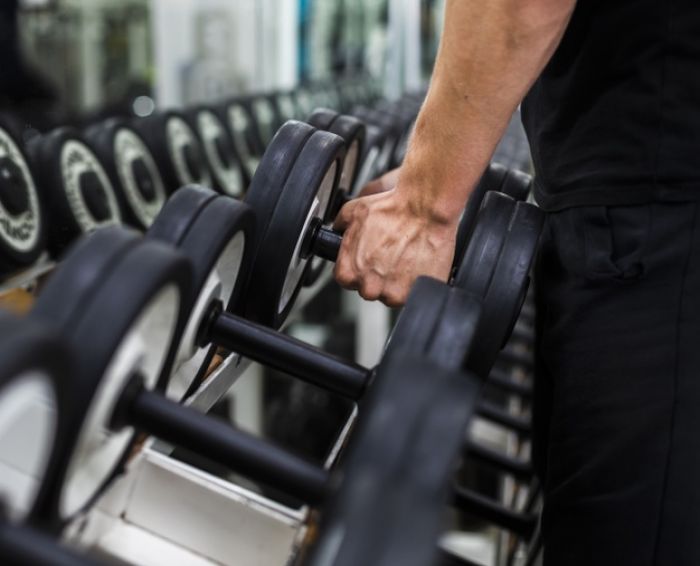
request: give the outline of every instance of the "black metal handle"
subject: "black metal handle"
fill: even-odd
[[[224,312],[219,312],[211,321],[206,332],[202,333],[206,340],[224,347],[241,355],[352,400],[359,400],[363,395],[371,376],[370,370],[357,364],[332,355],[302,341],[269,328]]]
[[[499,451],[492,449],[473,441],[469,440],[465,446],[465,455],[472,459],[485,464],[498,470],[509,474],[521,481],[530,481],[534,475],[534,471],[530,462],[519,458],[510,457]]]
[[[537,524],[537,516],[533,514],[519,513],[473,491],[456,487],[453,497],[453,505],[461,511],[472,514],[484,519],[525,539],[529,539],[535,531]]]
[[[320,218],[315,218],[311,222],[307,230],[301,249],[301,257],[305,259],[313,255],[332,262],[336,262],[342,242],[342,235],[322,226],[322,222]]]
[[[183,406],[155,393],[142,390],[133,397],[129,407],[129,420],[134,426],[167,442],[205,457],[251,479],[280,490],[307,503],[316,504],[326,498],[329,482],[329,474],[325,470],[256,437],[188,407]]]

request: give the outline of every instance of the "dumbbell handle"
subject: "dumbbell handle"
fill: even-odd
[[[280,490],[309,504],[319,504],[327,495],[329,475],[325,470],[256,437],[188,407],[176,403],[158,394],[141,389],[126,400],[127,422],[145,432],[174,445],[205,457],[251,479]]]
[[[18,525],[0,524],[0,563],[5,564],[38,564],[50,566],[95,566],[96,562],[60,545],[56,541],[37,531]]]
[[[320,218],[314,218],[311,222],[307,230],[301,249],[301,257],[304,259],[314,256],[333,262],[337,260],[342,241],[342,235],[322,226],[322,222]]]
[[[456,486],[453,495],[452,503],[457,509],[477,516],[491,522],[524,538],[529,539],[535,531],[537,524],[537,516],[533,514],[519,513],[473,491]]]
[[[371,377],[371,371],[364,367],[332,355],[304,342],[264,326],[222,311],[221,304],[215,305],[200,334],[199,343],[203,345],[211,342],[258,362],[345,397],[356,400],[361,398]]]

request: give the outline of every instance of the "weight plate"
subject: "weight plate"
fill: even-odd
[[[213,345],[197,346],[197,335],[214,301],[218,300],[232,312],[238,304],[243,285],[247,279],[252,249],[247,244],[253,241],[254,216],[249,207],[240,202],[198,187],[187,187],[177,191],[192,201],[202,198],[205,192],[209,197],[199,209],[186,210],[182,207],[166,205],[161,215],[165,224],[187,226],[178,236],[175,232],[169,236],[160,231],[159,239],[177,247],[191,260],[194,275],[191,295],[184,300],[186,317],[180,337],[169,356],[172,360],[173,373],[166,389],[167,396],[178,401],[184,398],[192,385],[200,382],[208,368],[217,346]]]
[[[220,192],[236,198],[242,197],[245,189],[245,181],[241,165],[235,152],[234,145],[225,126],[213,111],[206,108],[202,108],[191,112],[191,119],[201,140],[205,156],[214,180],[214,188]]]
[[[371,181],[377,178],[383,173],[381,164],[382,150],[385,144],[385,133],[379,128],[373,125],[365,125],[366,134],[364,151],[360,159],[361,165],[350,195],[352,197],[357,196],[364,187]]]
[[[468,368],[486,378],[498,355],[510,336],[527,293],[530,270],[537,250],[537,246],[544,223],[544,214],[538,207],[519,201],[515,207],[512,220],[494,269],[484,300],[483,307],[485,315],[480,323],[475,343],[468,360]]]
[[[206,205],[210,201],[218,197],[215,192],[207,188],[195,185],[190,185],[179,190],[171,196],[150,228],[147,233],[147,237],[171,243],[177,246],[185,236],[190,227],[193,220]]]
[[[45,478],[52,474],[52,467],[59,438],[65,433],[63,415],[64,395],[70,392],[69,358],[63,343],[46,328],[27,319],[18,319],[4,311],[0,316],[0,497],[3,504],[4,517],[13,522],[34,521],[38,519],[36,512]]]
[[[46,243],[47,232],[42,204],[40,200],[35,181],[28,164],[28,158],[19,137],[16,133],[9,117],[0,116],[0,272],[11,272],[22,266],[31,264],[39,257]]]
[[[474,229],[462,259],[457,268],[457,272],[453,281],[454,285],[474,294],[480,298],[485,297],[495,269],[515,208],[516,203],[512,198],[497,191],[488,191],[478,214]]]
[[[75,355],[74,383],[67,401],[66,417],[68,434],[47,484],[42,512],[51,518],[54,526],[59,527],[89,505],[122,469],[133,443],[134,431],[129,427],[113,433],[110,425],[124,388],[138,375],[147,389],[154,389],[169,373],[165,363],[182,316],[182,297],[188,296],[191,273],[188,261],[182,255],[159,242],[142,240],[125,253],[114,257],[98,288],[83,300],[79,312],[57,317],[53,325],[69,343]],[[72,253],[60,269],[71,273],[59,280],[70,288],[71,275],[76,286],[95,255],[99,253],[99,240],[90,239],[91,246],[81,247],[78,258]],[[72,319],[70,326],[62,325],[59,320]],[[56,280],[51,280],[47,286],[57,284]]]
[[[316,108],[307,118],[306,122],[318,129],[324,130],[328,130],[333,122],[339,115],[338,113],[327,108]]]
[[[423,358],[409,355],[383,366],[378,384],[370,391],[367,409],[351,439],[339,488],[324,513],[319,536],[307,563],[313,566],[351,566],[369,564],[385,566],[429,564],[435,551],[444,513],[444,501],[464,439],[464,434],[478,395],[478,383],[460,373],[446,371]]]
[[[332,223],[346,197],[350,192],[359,171],[360,159],[363,148],[365,133],[365,128],[361,121],[353,117],[340,115],[332,111],[324,109],[318,109],[310,115],[309,124],[340,136],[345,142],[346,151],[337,194],[339,198],[329,203],[323,201],[320,206],[328,211],[325,220],[326,225]],[[311,259],[311,264],[304,281],[305,285],[310,286],[314,284],[323,272],[326,262],[320,258],[315,257]]]
[[[240,158],[246,177],[246,186],[250,185],[250,180],[257,168],[259,162],[258,155],[262,155],[263,151],[261,143],[257,138],[257,134],[253,130],[253,119],[248,108],[241,101],[233,100],[219,108],[220,116],[227,127],[236,153]]]
[[[294,94],[290,91],[286,91],[277,93],[276,102],[281,122],[279,128],[285,122],[289,120],[295,119],[298,117],[297,112],[297,108],[294,99]]]
[[[255,199],[247,199],[256,213],[259,238],[249,287],[246,293],[246,315],[257,322],[276,328],[280,326],[290,311],[301,285],[309,261],[302,258],[300,252],[305,233],[312,219],[325,217],[326,211],[321,204],[330,202],[337,188],[344,155],[344,142],[339,136],[321,131],[314,131],[311,126],[289,121],[278,133],[272,143],[285,155],[278,161],[280,169],[293,165],[286,183],[256,182],[258,175],[267,170],[262,164],[251,186],[251,192],[256,185]],[[286,151],[280,136],[287,129],[304,139],[309,129],[313,131],[296,159],[290,150]],[[268,214],[258,214],[261,208],[267,209]]]
[[[459,288],[451,287],[440,281],[427,277],[419,277],[410,292],[406,305],[401,312],[389,338],[380,364],[391,363],[393,359],[414,355],[429,359],[435,364],[450,370],[456,370],[462,367],[470,351],[481,316],[481,302],[474,296]]]
[[[388,171],[391,167],[391,161],[398,143],[401,136],[401,132],[394,120],[390,117],[386,115],[361,106],[353,109],[352,114],[366,123],[373,125],[381,130],[384,142],[377,164],[377,177]]]
[[[532,180],[531,176],[519,170],[511,169],[507,173],[500,188],[501,192],[510,196],[517,200],[523,201],[527,200],[530,192]]]
[[[263,147],[267,147],[274,135],[275,131],[275,125],[276,117],[274,109],[270,100],[262,96],[256,96],[251,98],[249,102],[254,120],[254,124],[257,129],[259,138]]]
[[[100,124],[96,124],[85,131],[85,137],[91,144],[103,164],[116,190],[115,192],[125,221],[136,228],[143,230],[150,226],[167,199],[164,181],[151,153],[140,135],[123,120],[111,119]]]
[[[289,121],[279,130],[266,150],[260,162],[260,166],[252,180],[244,201],[254,210],[256,218],[256,250],[263,234],[267,231],[271,219],[274,213],[280,193],[298,156],[311,135],[315,131],[313,127],[296,121]]]
[[[55,256],[80,235],[105,226],[122,223],[122,218],[114,188],[105,169],[93,150],[78,132],[70,128],[59,128],[44,136],[38,136],[28,143],[27,148],[36,172],[38,183],[50,214],[48,249]]]
[[[508,172],[507,168],[497,163],[491,163],[482,176],[469,197],[467,204],[461,218],[456,239],[456,243],[455,260],[452,265],[459,265],[474,228],[475,222],[487,191],[500,189]]]
[[[176,112],[171,111],[162,113],[155,113],[147,117],[135,119],[131,124],[142,136],[153,155],[161,170],[167,191],[171,193],[183,186],[189,184],[201,184],[207,186],[212,186],[212,177],[205,160],[201,144],[195,132],[187,122],[185,116]]]

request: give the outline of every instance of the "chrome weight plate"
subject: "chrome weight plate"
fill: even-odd
[[[50,477],[42,510],[58,528],[93,502],[116,475],[121,472],[134,439],[134,429],[126,428],[112,433],[112,421],[116,407],[125,387],[138,375],[147,390],[161,386],[169,373],[166,363],[181,324],[182,298],[188,295],[191,273],[188,261],[174,250],[160,243],[134,237],[127,247],[104,245],[108,238],[92,237],[69,253],[47,285],[47,292],[40,296],[30,316],[56,329],[71,346],[76,362],[72,373],[74,382],[66,403],[68,440],[54,466]],[[104,268],[91,287],[83,290],[79,308],[68,300],[64,311],[57,300],[79,288],[85,272],[93,274],[95,257],[100,257]],[[115,234],[123,229],[114,228],[115,239],[128,240],[132,236]]]
[[[39,257],[46,243],[45,217],[36,184],[28,163],[21,141],[14,131],[9,119],[0,115],[0,271],[6,273],[32,263]]]
[[[36,171],[37,180],[50,213],[48,248],[53,255],[58,255],[68,245],[81,235],[105,226],[122,223],[122,217],[113,186],[103,165],[93,150],[78,132],[70,128],[61,128],[29,141],[27,148]]]
[[[123,120],[112,119],[93,126],[84,132],[101,160],[115,187],[117,196],[125,221],[136,228],[143,230],[150,226],[165,202],[167,195],[164,182],[153,156],[140,135]]]
[[[53,473],[52,467],[55,454],[60,450],[65,432],[63,422],[63,395],[71,389],[68,355],[63,343],[47,329],[27,319],[20,320],[3,311],[0,315],[0,499],[3,503],[6,516],[12,522],[41,521],[39,510],[45,478]]]
[[[216,348],[211,345],[200,347],[197,342],[198,333],[214,302],[218,301],[231,311],[235,310],[241,300],[241,292],[249,274],[253,238],[254,216],[249,207],[238,201],[218,195],[207,189],[192,186],[183,188],[175,194],[163,210],[148,237],[163,241],[181,250],[191,260],[194,274],[191,295],[184,299],[187,318],[177,346],[173,348],[172,375],[166,389],[167,396],[175,400],[180,400],[204,377]]]

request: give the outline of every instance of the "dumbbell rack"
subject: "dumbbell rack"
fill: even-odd
[[[172,447],[149,438],[129,464],[126,472],[86,513],[75,520],[65,531],[64,538],[71,544],[87,549],[92,555],[109,557],[137,566],[186,565],[230,565],[247,564],[278,566],[287,564],[300,549],[307,533],[308,507],[291,508],[244,487],[210,474],[171,457]],[[195,394],[185,404],[205,412],[224,396],[252,363],[232,352],[206,380]],[[333,465],[353,426],[357,413],[355,409],[339,434],[325,462],[326,469]],[[330,278],[330,269],[314,286],[301,292],[294,312],[298,313]]]

